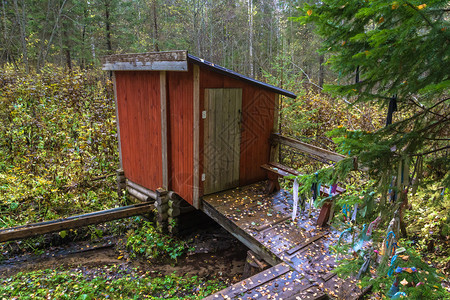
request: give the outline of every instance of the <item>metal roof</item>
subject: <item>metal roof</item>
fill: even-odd
[[[188,61],[205,67],[206,68],[219,73],[239,80],[243,80],[249,83],[269,90],[276,93],[295,99],[297,96],[293,93],[286,90],[257,80],[243,75],[223,67],[210,62],[195,56],[188,54]]]
[[[119,54],[106,56],[102,58],[103,70],[112,71],[159,71],[163,70],[170,71],[188,71],[188,62],[192,62],[205,68],[221,74],[238,80],[242,80],[248,83],[291,98],[296,98],[296,95],[288,91],[243,75],[223,67],[190,54],[185,50],[176,50],[172,51],[152,52],[143,53]]]

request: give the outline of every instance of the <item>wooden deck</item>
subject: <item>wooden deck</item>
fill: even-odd
[[[331,271],[336,267],[334,256],[330,253],[329,246],[337,242],[339,233],[329,228],[321,228],[315,224],[320,210],[313,209],[310,218],[307,211],[298,213],[296,220],[292,222],[291,216],[292,210],[292,195],[288,192],[283,190],[269,195],[264,195],[265,182],[238,188],[203,197],[202,210],[273,267],[213,295],[207,299],[257,299],[261,298],[272,299],[358,299],[363,292],[357,287],[356,280],[342,280]]]

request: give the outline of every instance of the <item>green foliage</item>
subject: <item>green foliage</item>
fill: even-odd
[[[174,237],[171,237],[161,232],[151,223],[147,221],[140,221],[140,226],[136,229],[132,230],[127,233],[127,240],[126,245],[131,251],[131,257],[139,256],[148,259],[167,259],[175,260],[186,252],[188,248],[187,243]]]
[[[384,108],[393,104],[393,96],[397,99],[398,110],[393,117],[393,123],[382,128],[382,122],[374,129],[360,127],[336,126],[329,135],[338,146],[337,151],[350,157],[337,163],[334,167],[320,170],[317,176],[309,175],[301,178],[302,183],[310,184],[318,178],[323,183],[346,182],[352,174],[353,160],[357,161],[359,168],[364,168],[371,183],[359,191],[350,189],[349,194],[336,199],[337,209],[344,204],[360,204],[356,224],[366,222],[380,213],[385,224],[396,209],[402,215],[408,206],[407,199],[413,197],[417,191],[432,194],[441,192],[450,186],[450,158],[448,154],[448,137],[450,133],[449,78],[450,59],[448,1],[354,1],[326,0],[319,3],[303,5],[303,16],[295,19],[303,24],[314,24],[317,32],[323,40],[321,51],[330,57],[327,63],[340,75],[339,83],[324,89],[334,95],[342,96],[354,104]],[[440,285],[442,279],[434,275],[423,276],[435,273],[408,244],[408,263],[420,270],[417,274],[400,274],[409,282],[422,280],[425,284],[416,288],[403,287],[410,298],[441,299],[448,296]],[[424,250],[423,240],[438,228],[441,233],[448,227],[445,221],[437,221],[436,216],[443,216],[441,220],[446,220],[447,209],[429,208],[429,202],[426,208],[411,214],[405,218],[418,218],[425,231],[410,226],[409,230],[420,236],[418,246],[420,251]],[[386,269],[389,256],[376,266],[378,271],[369,276],[371,284],[386,294],[393,278],[386,278]],[[348,261],[341,264],[341,273],[355,273],[363,263],[360,257],[358,261]],[[374,245],[382,241],[386,234],[380,233],[374,240]],[[397,195],[395,200],[387,201],[389,190]],[[445,246],[444,239],[441,234],[439,244]],[[419,200],[412,198],[419,205],[426,204]],[[341,247],[344,251],[349,249],[348,244]],[[357,225],[352,225],[357,233]],[[429,251],[429,242],[425,242]]]
[[[416,197],[412,199],[412,210],[408,211],[405,217],[407,224],[409,224],[408,229],[417,245],[417,249],[423,253],[427,253],[427,257],[433,261],[444,273],[450,264],[450,195],[449,193],[433,192],[437,188],[430,186],[430,189],[423,188],[419,190]]]
[[[446,70],[450,68],[448,18],[445,18],[447,1],[429,1],[425,4],[418,1],[359,1],[347,2],[331,0],[315,5],[307,5],[303,8],[304,16],[296,19],[302,22],[314,23],[318,32],[324,39],[321,50],[333,55],[328,62],[337,73],[341,74],[344,83],[328,87],[328,91],[349,97],[354,97],[356,102],[365,102],[369,105],[387,106],[392,96],[396,95],[400,112],[394,118],[394,124],[374,132],[347,130],[334,130],[333,135],[344,154],[357,155],[360,165],[369,167],[372,174],[382,181],[379,186],[386,186],[401,163],[406,157],[411,164],[418,164],[419,158],[435,170],[436,178],[444,186],[450,186],[448,146],[449,124],[449,74]],[[359,81],[355,83],[353,79],[357,68],[359,73]],[[417,180],[419,181],[423,174],[418,174]]]
[[[447,1],[438,0],[422,2],[423,1],[352,1],[331,0],[315,5],[306,5],[303,9],[306,15],[298,19],[303,22],[311,22],[315,24],[318,34],[324,38],[322,50],[333,55],[329,61],[333,69],[344,77],[355,77],[355,71],[359,66],[360,76],[360,82],[353,84],[338,85],[332,88],[348,95],[356,95],[360,100],[387,99],[396,93],[403,102],[418,92],[427,91],[426,95],[421,95],[421,101],[430,100],[425,105],[431,103],[450,87],[449,75],[447,71],[450,67],[449,46],[450,33],[448,30],[449,22],[446,16]]]
[[[406,268],[416,267],[417,272],[411,272],[403,271],[399,273],[394,272],[392,276],[388,276],[387,271],[390,265],[386,260],[379,258],[376,263],[372,264],[367,274],[362,277],[360,283],[362,287],[366,287],[372,284],[372,291],[376,294],[386,295],[394,281],[397,277],[400,291],[406,293],[408,299],[448,299],[450,293],[443,288],[441,283],[443,279],[442,275],[437,273],[435,268],[424,261],[420,254],[406,242],[402,240],[399,245],[406,245],[406,252],[400,254],[394,264],[396,269],[397,267]],[[339,275],[344,277],[357,274],[364,261],[361,255],[356,258],[348,259],[343,260],[335,270]],[[423,283],[416,287],[420,282]]]
[[[195,276],[178,276],[174,274],[162,277],[153,278],[151,272],[145,272],[136,267],[133,272],[121,274],[119,278],[110,278],[110,272],[122,272],[115,267],[103,267],[103,272],[92,277],[86,275],[80,270],[45,270],[21,273],[7,279],[0,279],[0,294],[2,298],[15,299],[102,299],[110,298],[119,299],[202,299],[212,293],[225,287],[224,283],[216,279],[208,280],[202,279]]]
[[[0,227],[8,227],[27,222],[35,222],[114,206],[118,200],[113,176],[105,178],[104,181],[89,181],[99,176],[114,174],[118,162],[115,115],[112,97],[112,86],[110,81],[104,79],[98,72],[75,70],[67,72],[58,67],[48,66],[37,73],[24,74],[8,65],[0,71],[0,204],[1,222]]]

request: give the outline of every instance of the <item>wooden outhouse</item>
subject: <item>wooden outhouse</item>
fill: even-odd
[[[202,196],[224,190],[257,182],[266,179],[266,172],[260,167],[269,161],[271,145],[268,138],[276,128],[279,96],[296,97],[293,93],[242,75],[189,54],[185,50],[153,53],[115,55],[104,57],[103,70],[113,71],[118,128],[121,167],[127,180],[153,191],[161,187],[168,191],[173,191],[195,207],[199,209]]]

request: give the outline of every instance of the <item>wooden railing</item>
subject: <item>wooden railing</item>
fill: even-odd
[[[31,237],[48,233],[61,231],[74,228],[78,228],[84,226],[97,224],[137,215],[141,215],[149,213],[154,209],[154,204],[150,202],[143,203],[116,208],[74,216],[62,219],[54,220],[31,224],[10,228],[0,230],[0,243],[3,242],[20,239]]]
[[[286,137],[276,133],[272,134],[271,135],[270,139],[272,143],[276,143],[289,146],[306,153],[312,155],[314,155],[324,160],[336,162],[343,160],[347,157],[338,153],[321,148],[307,143],[302,142],[292,138]]]

